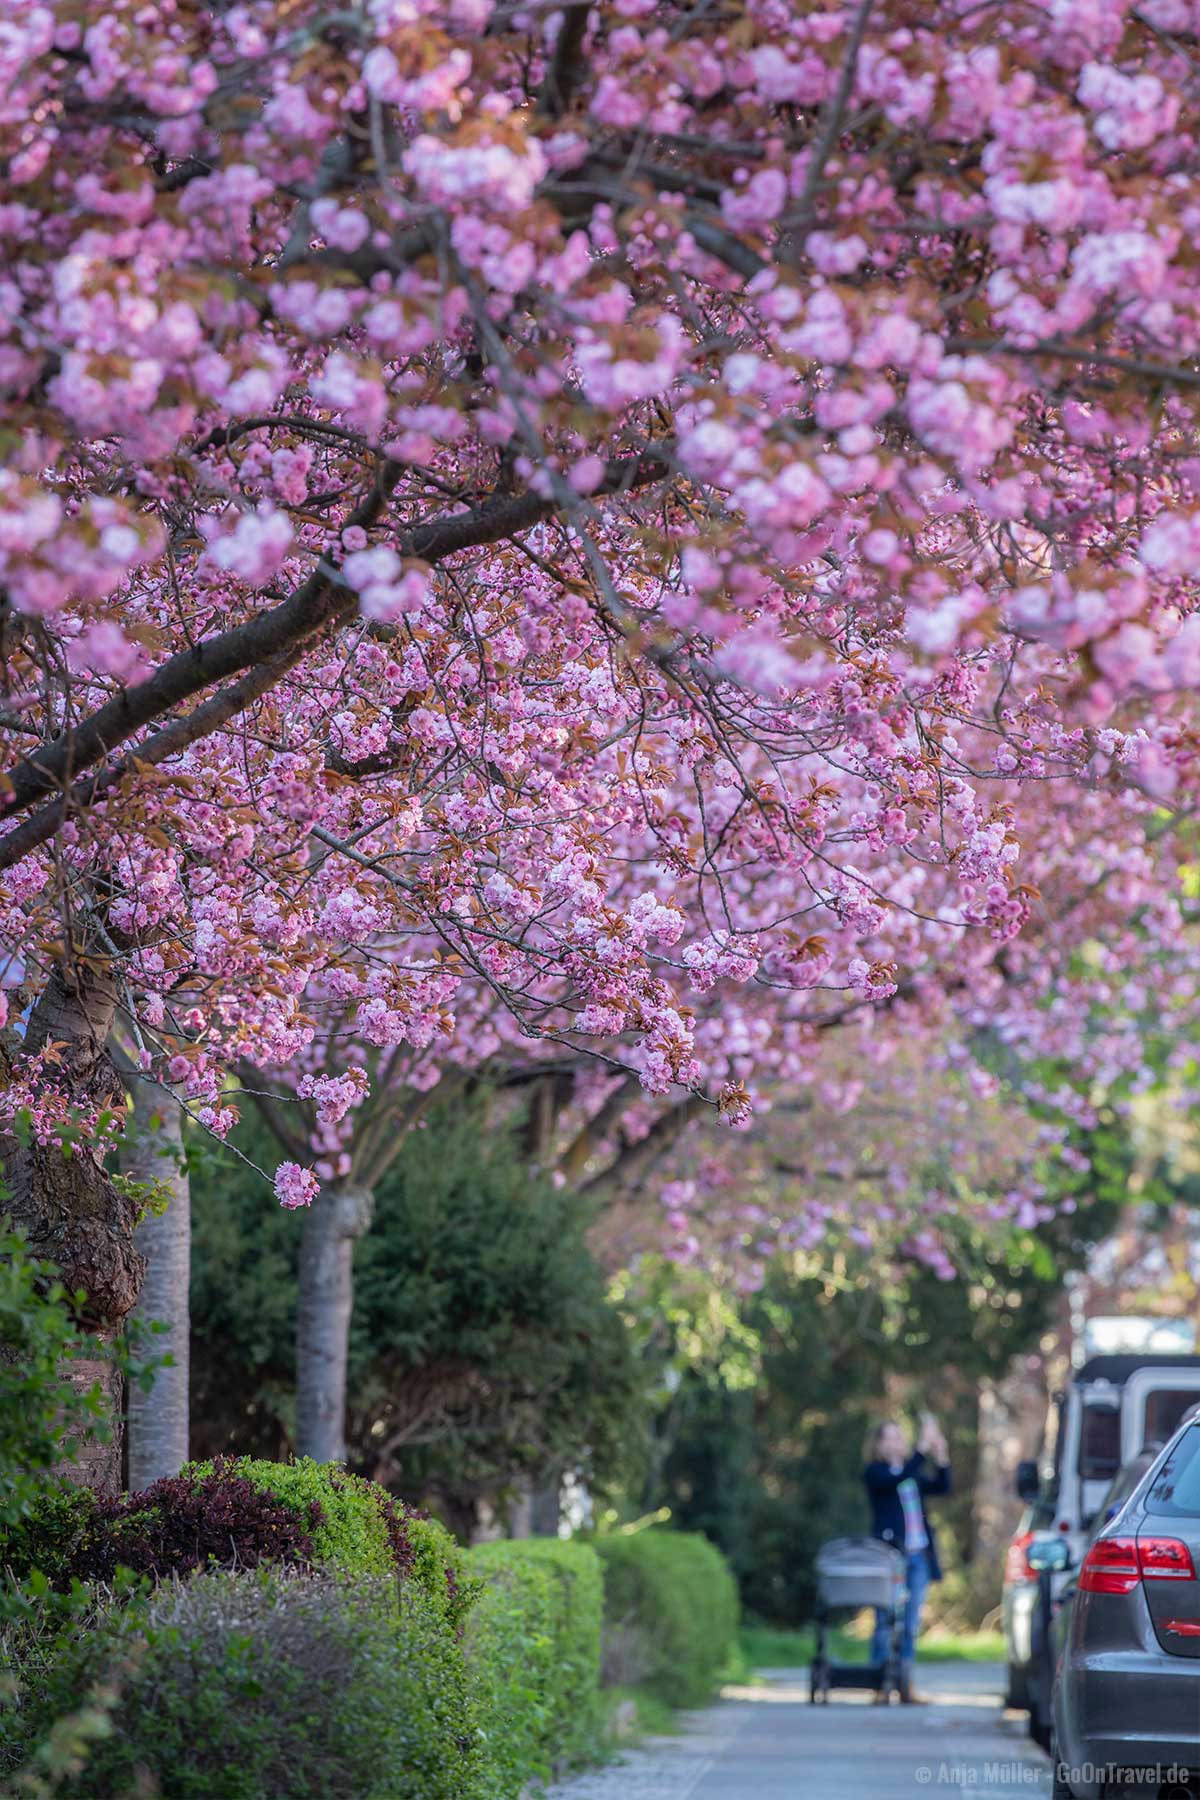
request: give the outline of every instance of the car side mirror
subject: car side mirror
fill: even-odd
[[[1041,1540],[1035,1539],[1026,1548],[1026,1559],[1029,1567],[1036,1572],[1061,1573],[1072,1567],[1071,1547],[1064,1538],[1046,1538]]]
[[[1040,1490],[1040,1482],[1038,1464],[1034,1459],[1018,1462],[1015,1478],[1016,1495],[1025,1503],[1032,1503],[1037,1500]]]

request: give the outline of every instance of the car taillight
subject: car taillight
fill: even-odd
[[[1096,1539],[1088,1551],[1080,1571],[1078,1586],[1080,1591],[1113,1594],[1128,1594],[1137,1586],[1140,1578],[1136,1539],[1120,1538]]]
[[[1144,1579],[1195,1580],[1195,1570],[1191,1554],[1186,1544],[1176,1539],[1157,1537],[1140,1537],[1138,1541],[1138,1554],[1141,1573]]]
[[[1011,1541],[1006,1553],[1003,1580],[1005,1586],[1037,1580],[1036,1572],[1029,1565],[1027,1554],[1028,1549],[1033,1540],[1033,1532],[1026,1532],[1018,1535]]]
[[[1137,1540],[1119,1537],[1096,1540],[1088,1551],[1081,1569],[1078,1585],[1081,1591],[1115,1594],[1129,1594],[1141,1580],[1195,1580],[1195,1570],[1190,1552],[1185,1544],[1175,1539],[1154,1537]]]

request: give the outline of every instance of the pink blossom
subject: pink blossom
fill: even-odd
[[[79,672],[94,672],[110,676],[124,683],[132,679],[144,667],[142,652],[136,644],[130,643],[118,625],[112,620],[102,620],[86,627],[68,647],[67,656],[71,667]]]
[[[358,1068],[352,1068],[339,1075],[319,1075],[309,1074],[302,1077],[297,1088],[298,1095],[315,1099],[318,1120],[323,1124],[338,1124],[353,1107],[361,1103],[367,1091],[368,1081],[365,1072]]]
[[[332,247],[352,252],[359,248],[366,239],[370,230],[369,220],[358,208],[341,206],[336,200],[321,199],[314,202],[311,208],[311,219],[316,230]]]
[[[294,1162],[282,1162],[277,1168],[274,1177],[275,1192],[282,1207],[292,1210],[309,1207],[320,1192],[320,1183],[315,1175]]]
[[[735,193],[726,192],[722,199],[722,211],[727,223],[739,230],[759,228],[772,222],[783,212],[787,197],[787,184],[781,170],[765,169],[755,174],[742,190]]]
[[[1163,665],[1169,680],[1177,688],[1200,689],[1200,616],[1193,614],[1182,623],[1172,638],[1167,642],[1163,654]]]
[[[231,574],[241,581],[251,584],[260,584],[270,578],[286,559],[292,540],[292,526],[286,515],[263,503],[253,511],[238,514],[220,523],[206,517],[201,519],[201,531],[207,538],[206,560],[214,569]]]
[[[504,143],[451,145],[441,138],[421,133],[404,154],[404,165],[422,198],[445,205],[468,203],[486,205],[498,211],[528,206],[535,188],[547,172],[544,154],[536,141],[530,140],[519,154]]]

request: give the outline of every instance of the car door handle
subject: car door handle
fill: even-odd
[[[1200,1637],[1200,1620],[1171,1619],[1165,1622],[1164,1630],[1171,1634],[1192,1637]]]

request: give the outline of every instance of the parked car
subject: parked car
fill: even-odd
[[[1002,1624],[1006,1647],[1007,1675],[1006,1707],[1026,1710],[1030,1703],[1030,1685],[1037,1653],[1035,1642],[1038,1624],[1039,1596],[1043,1578],[1040,1572],[1029,1560],[1030,1549],[1044,1537],[1053,1538],[1054,1507],[1050,1499],[1039,1499],[1026,1507],[1006,1552],[1002,1582]]]
[[[1053,1800],[1115,1800],[1116,1795],[1195,1796],[1200,1790],[1200,1409],[1194,1407],[1112,1517],[1099,1524],[1065,1592],[1053,1628],[1058,1653],[1052,1707],[1055,1766]],[[1034,1561],[1063,1573],[1072,1559],[1066,1538],[1040,1547]]]
[[[1045,1702],[1051,1665],[1045,1630],[1047,1608],[1054,1606],[1064,1579],[1058,1571],[1042,1572],[1030,1566],[1029,1552],[1047,1534],[1068,1542],[1071,1563],[1078,1565],[1115,1481],[1147,1443],[1167,1441],[1183,1413],[1200,1399],[1200,1355],[1146,1352],[1092,1356],[1078,1370],[1068,1388],[1053,1399],[1040,1460],[1019,1464],[1016,1489],[1027,1506],[1006,1558],[1002,1603],[1007,1669],[1008,1705],[1029,1709],[1031,1693],[1038,1697],[1044,1710],[1030,1721],[1035,1736],[1046,1734]]]
[[[1050,1752],[1052,1736],[1052,1697],[1056,1656],[1055,1621],[1067,1591],[1056,1577],[1064,1562],[1061,1554],[1046,1547],[1064,1544],[1061,1535],[1045,1531],[1033,1534],[1024,1558],[1033,1588],[1028,1603],[1028,1662],[1025,1672],[1024,1703],[1029,1715],[1029,1736],[1043,1749]],[[1121,1468],[1098,1508],[1088,1534],[1087,1545],[1122,1508],[1163,1450],[1162,1443],[1145,1446]]]

